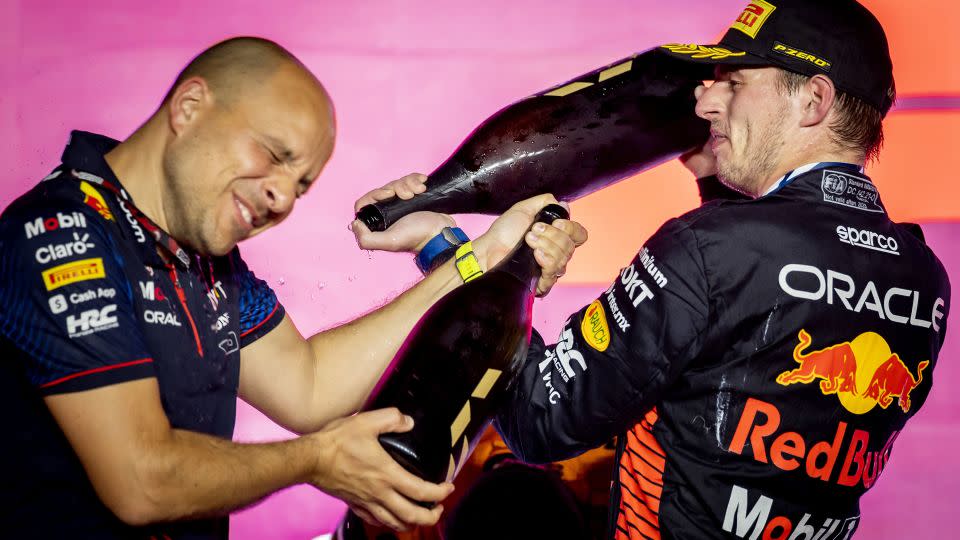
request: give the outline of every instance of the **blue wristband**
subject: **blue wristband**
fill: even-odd
[[[442,253],[455,248],[465,242],[469,241],[469,237],[459,228],[445,227],[441,232],[430,240],[421,250],[415,258],[416,265],[420,269],[422,273],[427,274],[432,268],[436,258]]]

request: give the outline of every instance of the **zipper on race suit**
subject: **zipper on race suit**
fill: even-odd
[[[185,291],[182,289],[178,275],[175,267],[171,265],[168,267],[170,276],[174,284],[176,292],[189,322],[194,335],[197,349],[199,355],[202,359],[204,355],[198,331],[193,318],[187,304]]]

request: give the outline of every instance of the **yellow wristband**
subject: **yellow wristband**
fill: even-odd
[[[455,265],[464,282],[467,283],[480,276],[483,272],[472,247],[472,242],[469,241],[459,246],[455,255]]]

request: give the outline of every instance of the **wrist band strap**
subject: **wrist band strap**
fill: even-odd
[[[421,250],[415,258],[415,263],[422,273],[426,274],[441,263],[449,259],[453,254],[453,248],[469,241],[469,237],[459,228],[455,228],[445,227],[442,231],[430,240]]]
[[[479,277],[483,272],[472,247],[472,242],[468,241],[457,248],[455,265],[465,284]]]

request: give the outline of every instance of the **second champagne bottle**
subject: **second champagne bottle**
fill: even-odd
[[[532,310],[540,268],[531,249],[522,239],[498,265],[443,297],[427,311],[414,328],[381,379],[364,408],[368,410],[395,407],[415,420],[415,427],[409,432],[380,435],[381,444],[407,470],[430,482],[450,481],[464,463],[505,396],[526,359],[532,331]],[[559,205],[548,205],[538,213],[536,221],[548,223],[569,217],[567,211]]]

